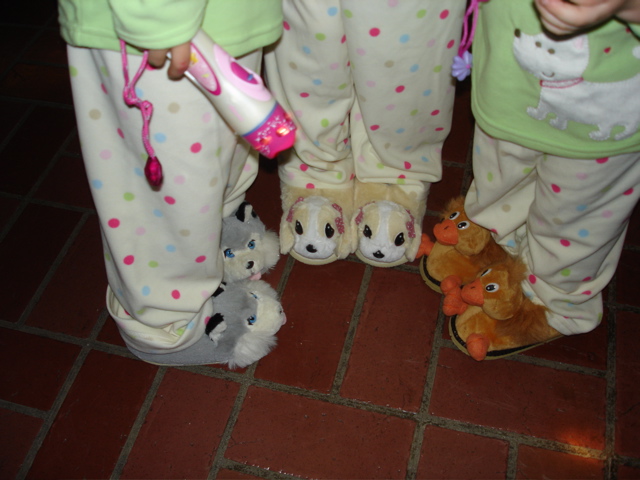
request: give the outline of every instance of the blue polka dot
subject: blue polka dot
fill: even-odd
[[[481,151],[480,147],[477,144],[474,148],[476,154],[479,154]]]
[[[408,34],[403,34],[399,39],[400,43],[407,43],[409,41],[410,37]]]
[[[328,105],[331,105],[335,103],[336,101],[336,99],[331,99],[330,101],[329,99]]]
[[[156,217],[160,218],[163,217],[163,212],[158,209],[154,209],[153,211],[153,215]]]
[[[192,321],[185,327],[187,329],[185,330],[190,330],[194,328],[195,327],[195,323],[196,322]]]
[[[429,159],[426,157],[422,156],[421,159],[423,162],[429,162]]]
[[[578,235],[582,238],[586,238],[590,233],[589,231],[585,229],[581,229],[578,233]]]
[[[406,151],[414,150],[412,149],[415,148],[411,145],[409,146],[407,146],[403,149]]]
[[[161,143],[164,143],[166,140],[166,135],[163,133],[156,133],[154,134],[154,138],[157,142]]]
[[[148,296],[150,293],[150,287],[146,286],[144,286],[141,291],[142,295],[144,296]]]
[[[415,64],[410,67],[410,72],[414,73],[418,71],[419,69],[419,65]]]
[[[588,205],[582,204],[576,207],[577,212],[578,211],[581,212],[586,210]]]
[[[515,248],[516,246],[516,244],[514,240],[510,240],[507,242],[507,246],[511,248]]]
[[[433,90],[429,89],[423,92],[423,96],[427,96],[431,95],[432,91]]]
[[[396,130],[396,133],[400,134],[405,132],[405,129],[404,128],[400,128]]]
[[[91,185],[96,189],[101,189],[103,186],[103,182],[99,180],[95,179],[97,180],[92,180]]]
[[[142,169],[138,167],[136,167],[135,169],[134,167],[134,172],[136,175],[141,177],[144,176],[144,173]]]
[[[135,89],[135,95],[136,93],[137,97],[142,98],[144,97],[144,92],[141,88],[137,87]]]
[[[172,253],[176,251],[176,247],[174,245],[170,244],[165,247],[166,251]]]
[[[322,83],[323,82],[319,79],[315,79],[311,82],[315,85],[321,85]]]
[[[311,53],[311,49],[309,47],[305,46],[303,47],[302,48],[302,49],[305,54],[309,54]]]
[[[316,141],[313,142],[315,146],[320,146],[320,142],[316,140]]]
[[[337,7],[331,7],[327,10],[327,14],[330,16],[334,16],[337,15],[338,11]]]

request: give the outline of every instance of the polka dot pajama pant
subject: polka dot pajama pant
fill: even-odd
[[[229,215],[242,201],[257,172],[257,160],[245,144],[241,144],[199,90],[186,79],[175,82],[167,79],[166,69],[147,69],[137,83],[136,92],[141,99],[151,101],[155,107],[150,125],[151,143],[163,167],[164,179],[161,188],[151,188],[143,173],[146,155],[141,138],[142,122],[140,110],[126,106],[122,98],[123,78],[120,52],[68,47],[68,53],[74,102],[85,165],[101,227],[108,280],[107,306],[129,348],[152,354],[178,351],[190,346],[203,336],[206,320],[212,309],[209,299],[221,281],[223,268],[219,250],[220,229],[223,216]],[[254,52],[239,61],[255,71],[259,67],[260,55]],[[129,73],[132,78],[141,61],[141,56],[129,56]]]
[[[521,256],[529,268],[528,278],[524,282],[524,289],[535,301],[539,300],[550,309],[549,324],[563,334],[568,335],[591,331],[601,322],[603,311],[601,293],[614,275],[620,257],[630,215],[639,198],[640,166],[640,152],[596,159],[572,159],[545,154],[491,137],[476,127],[473,164],[474,180],[467,197],[465,209],[473,221],[493,231],[497,241],[512,253]]]
[[[301,188],[350,188],[354,177],[363,182],[396,184],[424,196],[429,183],[441,180],[441,145],[449,133],[455,89],[449,68],[458,48],[465,2],[460,0],[429,2],[386,0],[367,1],[357,0],[284,0],[284,33],[276,48],[265,56],[270,87],[279,100],[293,112],[300,127],[295,150],[289,152],[280,169],[280,180],[291,186]]]

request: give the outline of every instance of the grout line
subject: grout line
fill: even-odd
[[[605,469],[605,480],[615,480],[617,477],[617,463],[615,459],[616,404],[617,397],[616,390],[616,383],[617,361],[616,353],[617,341],[617,309],[608,304],[607,313],[607,363],[606,382],[605,405],[605,450],[606,454]],[[608,299],[617,298],[617,285],[615,275],[608,286]]]
[[[136,418],[130,430],[125,443],[122,448],[113,470],[110,478],[116,480],[120,478],[141,429],[145,422],[146,417],[152,405],[161,383],[166,373],[168,367],[162,366],[159,367]]]
[[[508,447],[507,462],[505,476],[506,480],[515,480],[517,475],[517,466],[520,444],[514,441],[510,441]]]
[[[353,311],[345,337],[343,348],[337,365],[333,383],[330,391],[332,395],[338,396],[346,373],[353,344],[366,296],[373,272],[373,266],[367,265],[364,271],[359,291],[356,300]]]

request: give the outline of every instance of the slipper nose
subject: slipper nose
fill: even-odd
[[[474,281],[464,286],[461,294],[462,298],[467,304],[477,306],[482,306],[484,303],[484,294],[483,296],[484,289],[482,284],[478,278]]]
[[[380,259],[384,258],[386,256],[379,250],[375,252],[374,251],[373,255],[375,258]]]
[[[317,249],[312,245],[310,244],[306,246],[306,250],[311,253],[317,253]]]
[[[246,269],[249,270],[254,267],[254,263],[253,261],[249,261],[247,264]]]

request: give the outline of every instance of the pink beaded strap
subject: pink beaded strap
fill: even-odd
[[[460,81],[464,80],[470,73],[472,66],[472,56],[469,50],[472,44],[476,29],[479,4],[489,0],[470,0],[469,5],[465,13],[463,25],[463,31],[458,54],[453,60],[452,71],[453,76]]]
[[[153,111],[153,106],[151,102],[147,101],[142,101],[137,95],[134,87],[148,64],[148,51],[144,51],[141,64],[131,82],[129,81],[128,61],[125,42],[120,40],[122,62],[125,85],[123,91],[123,95],[125,103],[130,106],[134,106],[140,110],[143,119],[142,136],[143,144],[148,155],[148,158],[144,169],[145,175],[150,185],[157,187],[161,185],[163,178],[162,167],[149,140],[149,126]]]

